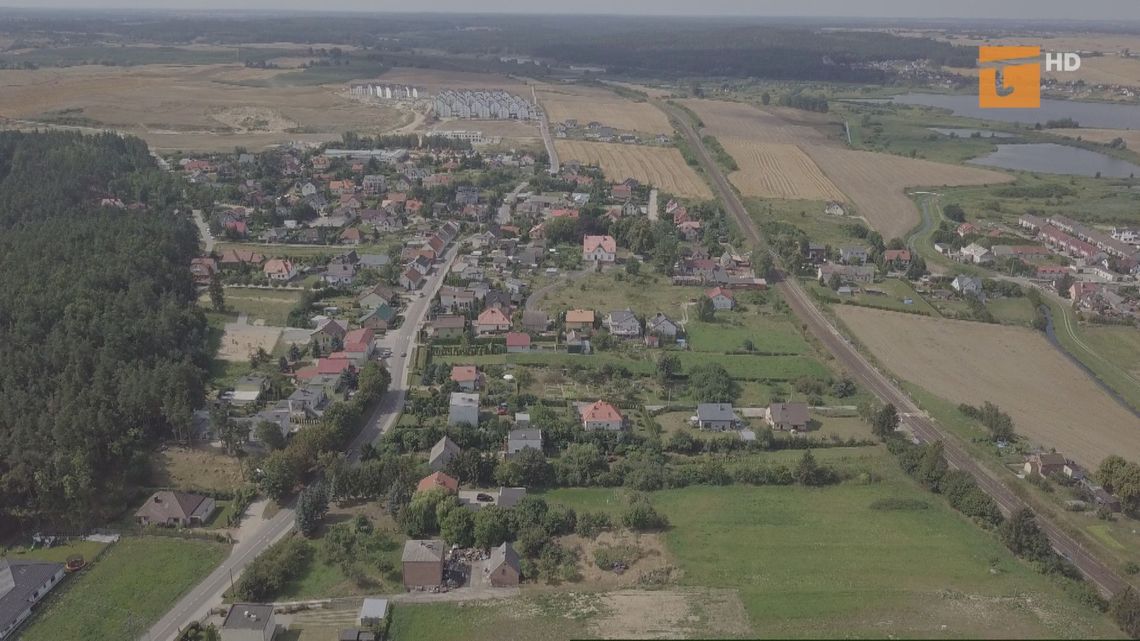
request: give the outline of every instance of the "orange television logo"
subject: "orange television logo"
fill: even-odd
[[[1041,82],[1040,46],[980,46],[979,51],[979,63],[988,63],[1022,61],[1031,59],[1035,62],[1020,62],[1016,64],[1005,64],[1000,66],[1001,81],[999,86],[998,67],[985,67],[979,70],[979,107],[984,109],[1005,108],[1039,108],[1041,104],[1040,86]]]

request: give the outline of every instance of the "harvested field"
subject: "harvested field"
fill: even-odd
[[[1096,129],[1076,128],[1078,129],[1049,129],[1048,133],[1100,143],[1109,143],[1116,138],[1122,138],[1125,142],[1128,149],[1135,150],[1140,149],[1140,130]]]
[[[746,103],[711,100],[697,100],[689,99],[677,101],[698,114],[704,124],[704,131],[717,137],[723,142],[729,139],[780,144],[826,143],[828,137],[817,127],[826,126],[827,116],[797,110],[768,108],[764,110]]]
[[[204,65],[198,66],[148,65],[132,67],[79,67],[0,71],[0,114],[10,127],[26,127],[41,124],[95,129],[112,129],[142,137],[156,150],[229,151],[239,145],[254,149],[296,140],[315,142],[337,140],[343,131],[353,130],[365,133],[381,133],[396,127],[409,118],[408,113],[389,107],[366,105],[338,94],[333,88],[318,86],[252,86],[241,82],[269,82],[285,70],[256,70],[234,65]]]
[[[795,145],[780,143],[758,143],[736,138],[719,138],[723,147],[733,157],[740,169],[729,176],[730,181],[746,196],[786,199],[827,200],[844,201],[845,196],[807,155]]]
[[[651,184],[663,190],[682,197],[707,199],[712,197],[710,189],[694,169],[687,165],[677,149],[671,148],[561,140],[555,142],[560,157],[564,160],[575,160],[599,166],[610,181],[620,181],[631,177],[643,183]]]
[[[593,120],[620,130],[635,131],[651,134],[670,134],[673,129],[664,113],[647,102],[634,102],[605,89],[590,87],[570,86],[566,87],[544,86],[536,90],[539,101],[552,123],[575,118],[581,126]]]
[[[920,220],[918,209],[903,191],[908,188],[992,184],[1012,181],[1013,177],[1009,174],[872,152],[851,150],[821,145],[806,145],[803,150],[856,206],[856,213],[865,217],[870,225],[887,239],[904,237]]]
[[[1013,418],[1016,431],[1042,447],[1053,448],[1092,468],[1110,454],[1119,454],[1130,460],[1140,458],[1140,419],[1120,406],[1035,331],[1024,328],[922,317],[843,305],[835,307],[838,315],[884,366],[898,376],[952,402],[980,405],[987,400],[997,404]]]

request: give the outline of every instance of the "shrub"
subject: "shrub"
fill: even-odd
[[[583,512],[578,515],[575,531],[579,536],[592,539],[597,537],[601,531],[612,527],[612,521],[608,515],[602,512]]]

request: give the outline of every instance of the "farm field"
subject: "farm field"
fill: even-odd
[[[93,66],[0,71],[0,112],[11,121],[6,125],[17,128],[39,123],[99,130],[109,128],[142,137],[155,150],[230,151],[236,146],[258,149],[294,140],[324,142],[338,139],[346,129],[375,134],[387,131],[410,119],[408,114],[392,108],[363,104],[337,94],[333,87],[268,84],[281,70],[256,70],[233,64],[191,66],[147,65],[131,67]],[[266,86],[251,86],[242,83],[266,81]]]
[[[671,526],[665,537],[669,553],[683,573],[679,587],[735,590],[744,605],[753,634],[768,638],[807,637],[1111,637],[1119,634],[1106,618],[1067,597],[1047,579],[1017,560],[993,537],[950,510],[939,497],[922,491],[903,475],[885,450],[874,448],[816,450],[816,459],[849,469],[870,471],[883,480],[865,485],[850,483],[823,489],[795,487],[694,487],[652,493],[653,504],[668,516]],[[600,489],[551,490],[544,498],[582,510],[621,510],[620,490]],[[884,498],[920,500],[927,509],[903,510],[873,510],[870,504]],[[763,458],[793,464],[802,452],[781,452]]]
[[[740,191],[741,195],[782,199],[827,200],[844,201],[845,196],[823,173],[815,163],[794,144],[778,143],[758,143],[732,137],[720,138],[725,149],[737,163],[741,170],[730,173],[729,179]]]
[[[555,144],[561,159],[599,165],[609,181],[617,181],[633,178],[643,183],[650,184],[675,195],[688,198],[707,199],[712,197],[711,192],[704,180],[686,163],[678,150],[671,148],[564,140],[556,140]]]
[[[576,119],[581,127],[594,120],[619,130],[640,132],[647,134],[671,134],[673,128],[664,113],[648,102],[637,102],[622,97],[607,89],[582,86],[564,86],[542,85],[537,88],[537,96],[551,123],[562,122],[568,119]]]
[[[796,145],[808,143],[827,144],[827,137],[818,127],[826,126],[829,121],[826,115],[807,112],[770,108],[764,109],[745,103],[714,100],[702,100],[686,99],[677,102],[694,111],[704,123],[703,130],[724,142],[729,139],[762,143],[791,144]]]
[[[68,579],[41,607],[21,638],[27,641],[58,641],[62,639],[83,639],[87,641],[115,641],[137,638],[175,602],[179,596],[212,570],[227,553],[228,547],[222,544],[165,537],[124,538],[81,573]]]
[[[385,70],[382,74],[368,78],[382,83],[403,84],[426,88],[431,92],[436,92],[442,89],[501,89],[528,98],[531,91],[527,82],[502,74],[438,69],[403,67],[395,67]]]
[[[1046,448],[1053,448],[1089,467],[1094,467],[1109,454],[1119,454],[1131,460],[1140,457],[1140,433],[1135,429],[1137,418],[1119,405],[1035,331],[1025,328],[913,316],[849,306],[836,306],[834,311],[881,363],[899,378],[907,380],[953,403],[980,405],[987,400],[997,404],[1013,418],[1017,433]]]
[[[989,184],[1013,181],[1013,177],[1008,174],[871,152],[851,150],[819,145],[804,146],[804,151],[816,162],[827,176],[854,202],[857,214],[865,217],[870,225],[886,239],[903,238],[921,220],[917,208],[904,192],[906,188]]]

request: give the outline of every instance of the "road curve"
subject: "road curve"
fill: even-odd
[[[903,390],[869,363],[831,323],[818,308],[795,279],[777,278],[775,285],[797,317],[858,382],[871,391],[883,402],[895,404],[906,426],[923,442],[942,441],[947,463],[970,474],[981,488],[992,497],[1006,514],[1028,506],[1000,479],[992,472],[971,458],[958,437],[943,430],[924,414]],[[656,99],[657,106],[671,116],[694,151],[701,166],[709,177],[726,210],[744,234],[757,246],[766,247],[759,230],[711,157],[685,113]],[[1125,588],[1127,584],[1112,569],[1090,553],[1075,539],[1040,513],[1036,520],[1057,551],[1067,558],[1107,597]]]

